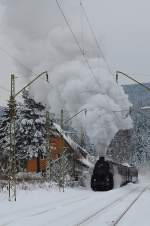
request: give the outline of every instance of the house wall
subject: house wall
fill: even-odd
[[[41,159],[33,158],[35,159],[27,160],[27,163],[26,168],[27,172],[33,172],[31,173],[37,172],[38,168],[38,163],[39,165],[39,171],[45,171],[46,169],[47,160],[45,159]],[[39,160],[39,164],[38,162]]]
[[[54,138],[50,138],[50,142],[51,154],[53,160],[54,160],[60,157],[60,154],[63,152],[64,148],[64,142],[62,138],[63,137],[52,137]]]
[[[51,155],[52,159],[53,160],[57,160],[55,159],[59,158],[64,149],[68,149],[69,152],[70,148],[69,147],[63,139],[62,137],[51,137],[49,142],[50,142]],[[37,171],[39,167],[39,171],[45,171],[46,169],[47,161],[46,157],[45,159],[39,159],[35,158],[33,159],[27,160],[26,168],[27,172],[37,172]]]
[[[83,164],[79,161],[77,160],[83,157],[80,151],[75,151],[64,141],[62,137],[56,136],[58,137],[52,137],[50,138],[50,142],[51,154],[52,160],[54,160],[58,159],[63,151],[64,150],[68,151],[66,152],[71,154],[68,156],[69,163],[72,169],[72,176],[76,179],[74,180],[78,180],[79,176],[82,174],[83,168],[85,168]],[[42,171],[42,172],[46,170],[47,160],[48,159],[42,159],[38,158],[40,159],[35,159],[27,160],[27,167],[26,165],[27,172],[37,172],[37,170]]]

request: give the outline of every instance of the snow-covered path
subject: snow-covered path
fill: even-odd
[[[77,226],[81,225],[86,226],[113,226],[115,221],[120,215],[140,193],[147,184],[142,184],[136,185],[130,184],[126,186],[107,192],[95,192],[88,190],[73,189],[69,189],[64,192],[60,192],[56,190],[45,190],[41,189],[29,191],[19,191],[17,197],[17,203],[8,202],[4,194],[0,193],[0,226],[70,226]],[[133,226],[134,224],[137,226],[150,226],[150,216],[149,212],[150,206],[150,190],[148,187],[146,190],[119,222],[117,225],[120,226]]]

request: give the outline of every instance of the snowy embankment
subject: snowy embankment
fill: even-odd
[[[31,190],[18,190],[17,195],[17,202],[9,202],[7,199],[8,194],[5,192],[0,192],[0,226],[8,225],[9,226],[74,226],[81,225],[96,226],[100,225],[105,226],[112,226],[113,223],[137,196],[145,186],[147,184],[129,184],[129,185],[107,192],[94,192],[90,190],[85,190],[77,188],[72,189],[70,188],[65,190],[65,192],[61,192],[56,188],[48,188],[46,185],[44,189],[42,188],[35,187]],[[120,222],[116,225],[127,226],[149,226],[150,218],[149,212],[150,206],[150,190],[147,188],[146,190]]]

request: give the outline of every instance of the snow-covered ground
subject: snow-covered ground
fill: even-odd
[[[7,199],[8,194],[5,192],[0,192],[0,226],[71,226],[80,226],[78,225],[87,226],[113,226],[117,219],[146,186],[148,186],[136,202],[132,206],[122,219],[118,222],[118,226],[150,226],[150,186],[145,182],[137,184],[132,184],[106,192],[94,192],[89,189],[88,190],[76,188],[72,189],[70,188],[65,190],[65,192],[60,191],[56,188],[48,188],[45,184],[45,188],[33,188],[29,190],[25,190],[19,189],[17,192],[17,202],[9,202]]]

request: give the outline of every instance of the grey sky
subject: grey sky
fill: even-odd
[[[150,74],[150,68],[149,64],[150,54],[149,44],[150,36],[150,27],[149,23],[150,19],[150,2],[147,0],[125,0],[127,1],[119,0],[115,0],[111,1],[105,0],[101,0],[99,1],[95,1],[95,6],[94,10],[95,11],[91,10],[94,1],[89,1],[88,5],[88,13],[92,22],[95,27],[95,30],[98,30],[100,33],[102,38],[102,42],[104,42],[104,50],[113,70],[119,69],[129,73],[133,73]],[[144,80],[144,77],[138,79]]]
[[[142,74],[136,77],[140,82],[150,81],[150,63],[149,65],[150,53],[149,43],[150,37],[150,27],[149,23],[150,19],[150,4],[149,0],[115,0],[111,1],[105,0],[83,0],[83,3],[86,9],[91,22],[96,32],[96,34],[107,59],[113,71],[120,70],[132,74]],[[17,71],[15,64],[0,48],[0,85],[4,87],[9,88],[9,77],[10,73],[16,73]],[[11,55],[15,55],[14,50],[9,43],[10,41],[6,40],[3,35],[3,33],[1,30],[0,37],[0,46],[7,50]],[[8,93],[0,89],[0,100],[2,103],[4,99],[8,99]],[[4,8],[3,7],[1,5],[0,11],[1,16]],[[65,8],[65,0],[62,2]]]

